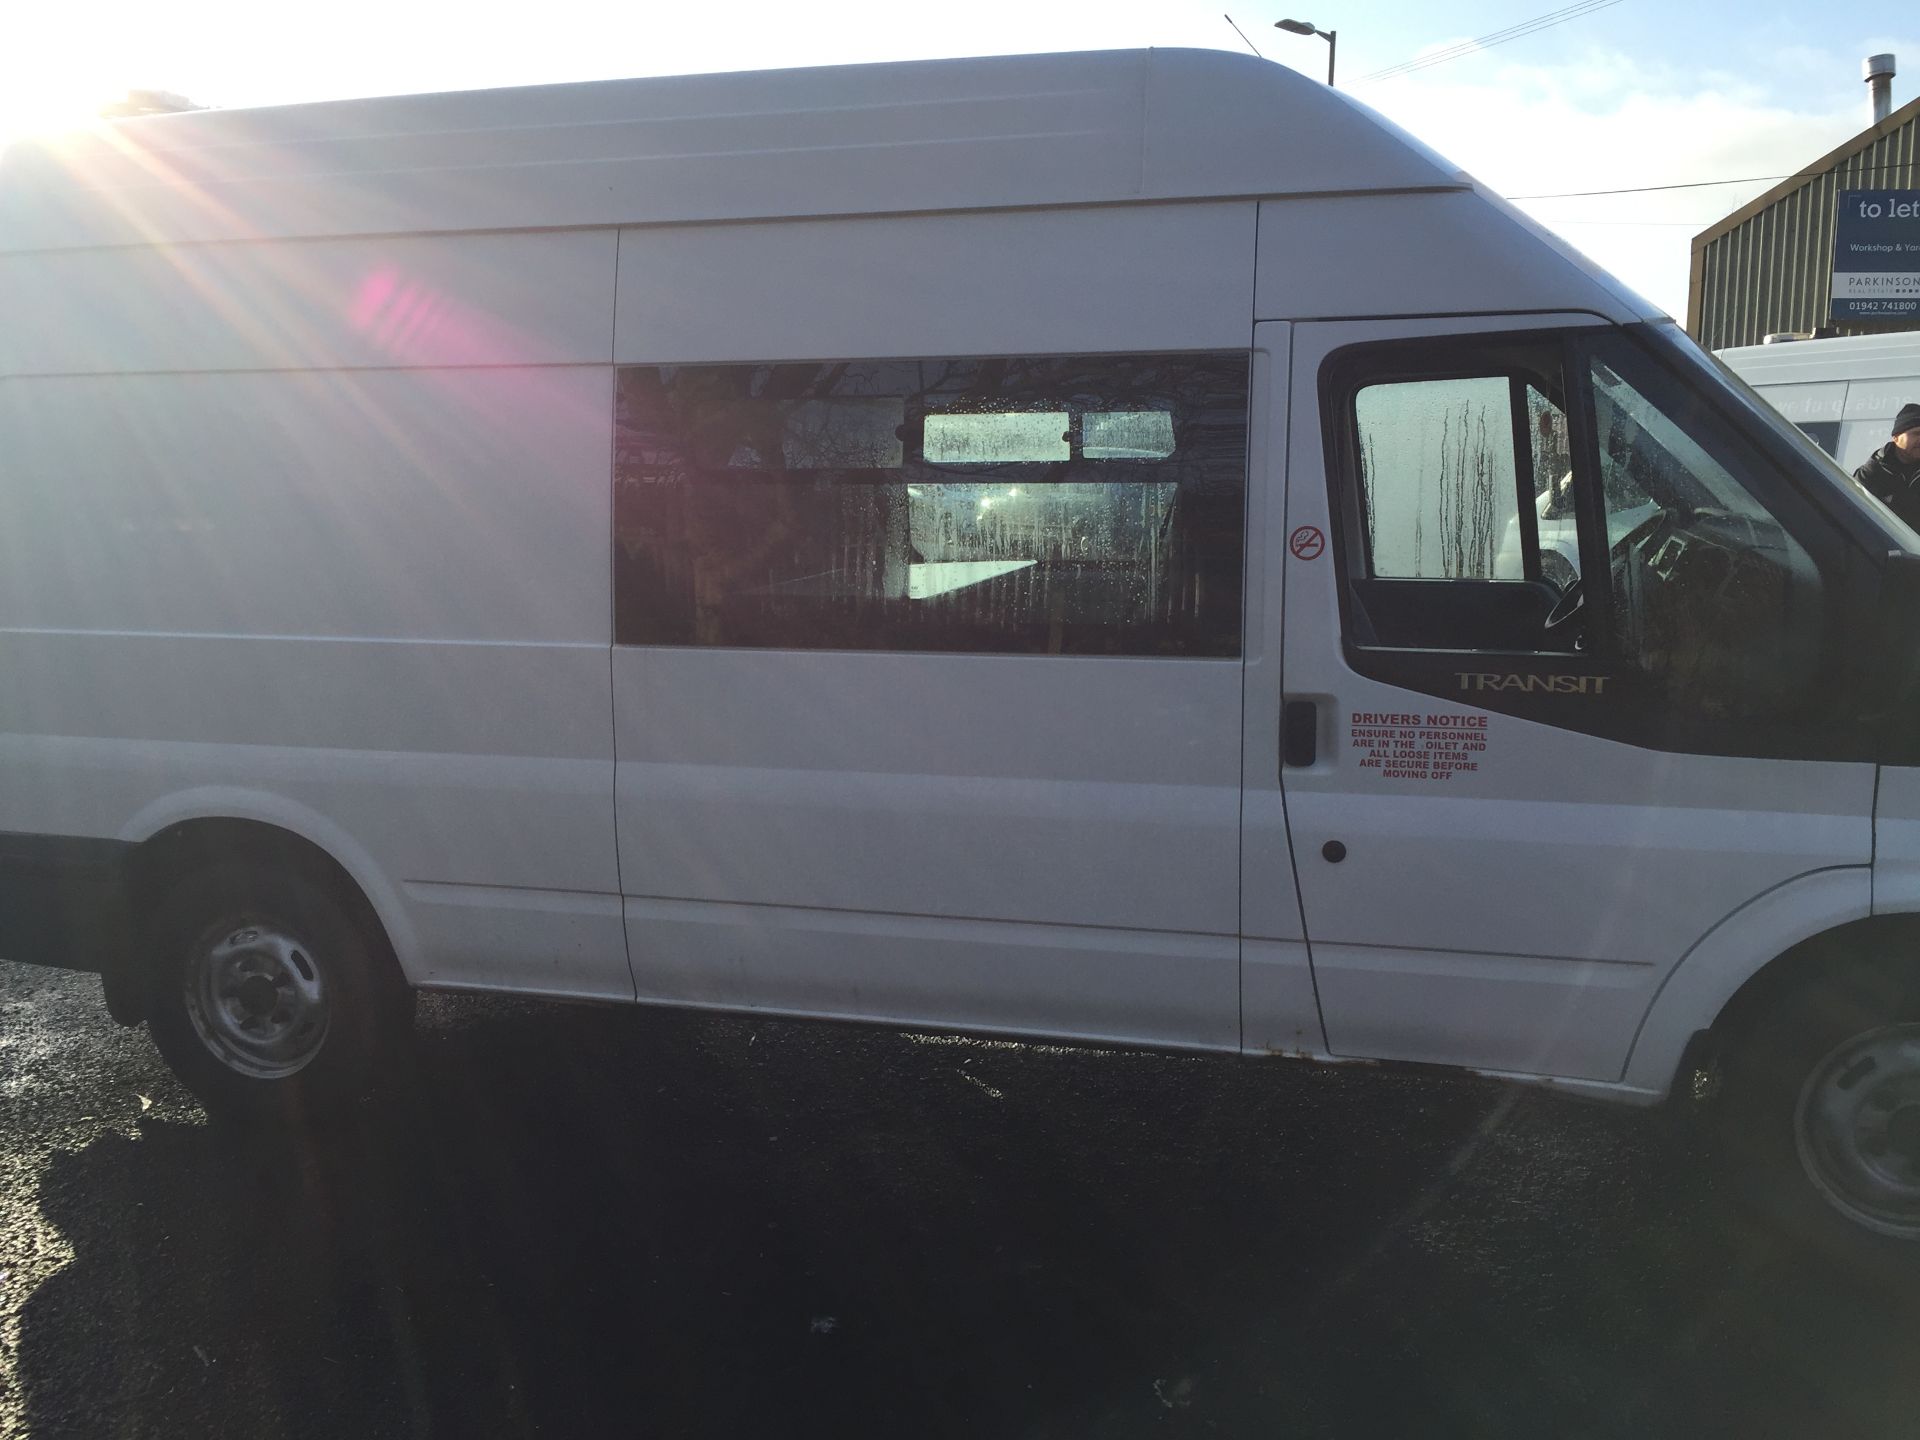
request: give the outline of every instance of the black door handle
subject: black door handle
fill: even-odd
[[[1311,700],[1284,701],[1282,719],[1282,757],[1284,765],[1291,768],[1302,768],[1314,765],[1317,758],[1317,704]]]

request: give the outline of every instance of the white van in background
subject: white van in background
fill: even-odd
[[[1906,722],[1920,621],[1911,539],[1661,316],[1463,174],[1342,94],[1245,56],[1157,50],[602,83],[154,117],[8,152],[0,179],[0,954],[100,969],[113,1014],[141,1023],[209,1108],[295,1117],[365,1090],[399,1049],[416,987],[720,1008],[1204,1050],[1442,1064],[1646,1106],[1713,1070],[1738,1171],[1803,1224],[1920,1240],[1920,740]]]
[[[1785,341],[1722,350],[1717,356],[1851,473],[1888,442],[1894,417],[1903,404],[1920,402],[1920,332],[1895,333]]]

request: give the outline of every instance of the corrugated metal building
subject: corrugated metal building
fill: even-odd
[[[1916,99],[1693,238],[1687,328],[1707,349],[1756,344],[1772,333],[1861,334],[1920,328],[1919,321],[1834,324],[1828,317],[1838,194],[1849,189],[1920,189],[1920,97]]]

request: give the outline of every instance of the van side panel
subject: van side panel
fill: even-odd
[[[620,844],[640,997],[1228,1047],[1239,1042],[1237,929],[1239,662],[622,648],[614,653],[620,712]],[[768,936],[804,906],[813,943],[775,944]]]
[[[686,643],[615,646],[620,851],[636,986],[645,999],[1232,1049],[1240,1044],[1238,898],[1242,662],[1236,657],[734,648]],[[1250,337],[1255,206],[1246,203],[623,231],[617,357],[624,363],[1145,354],[1204,349],[1246,355]]]
[[[1518,223],[1507,209],[1472,191],[1308,197],[1262,201],[1256,310],[1259,319],[1310,319],[1585,310],[1626,324],[1643,317],[1593,271],[1583,268]]]
[[[0,763],[8,831],[140,840],[155,827],[201,814],[270,819],[304,833],[303,816],[348,838],[406,912],[392,925],[413,981],[630,997],[615,890],[607,575],[609,375],[603,367],[261,372],[8,379],[0,382]]]
[[[1151,1012],[1153,1043],[1184,1048],[1226,1049],[1219,1016],[1229,1012],[1238,943],[1231,936],[1193,937],[1114,928],[1042,926],[912,916],[637,900],[629,902],[629,923],[641,928],[647,945],[642,999],[760,1011],[923,1025],[932,1017],[955,1028],[981,1032],[1047,1033],[1099,1041],[1139,1042],[1143,1015]],[[710,957],[723,950],[740,976],[736,985],[715,985]]]
[[[9,541],[0,576],[0,620],[10,629],[536,644],[607,643],[610,396],[605,369],[503,369],[448,371],[347,371],[15,379],[5,382],[0,421],[7,484],[0,496],[0,531]]]
[[[623,364],[1162,351],[1247,347],[1252,303],[1256,206],[1242,202],[790,222],[783,224],[627,229],[621,233],[615,356]]]
[[[609,349],[614,231],[418,236],[102,249],[0,256],[0,375],[372,367],[491,366],[605,362]]]
[[[1239,696],[1239,662],[646,648],[616,654],[626,705],[621,736],[622,851],[629,895],[1219,934],[1237,930],[1237,727],[1219,719]],[[777,706],[755,703],[761,693],[780,696]]]
[[[1875,914],[1920,912],[1920,769],[1908,766],[1882,766],[1876,800],[1872,909]]]
[[[1251,1053],[1324,1054],[1327,1049],[1302,918],[1281,784],[1281,725],[1285,696],[1282,661],[1287,452],[1291,334],[1285,322],[1265,322],[1255,327],[1249,448],[1248,549],[1242,749],[1242,811],[1241,820],[1242,1046]]]

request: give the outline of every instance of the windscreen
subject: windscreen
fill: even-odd
[[[1671,322],[1647,327],[1647,335],[1675,362],[1700,373],[1704,384],[1717,383],[1729,400],[1738,405],[1747,429],[1764,431],[1769,441],[1791,452],[1794,473],[1804,481],[1815,479],[1826,482],[1848,505],[1883,531],[1888,548],[1920,553],[1920,537],[1856,480],[1812,439],[1784,417],[1724,361],[1704,349]]]

